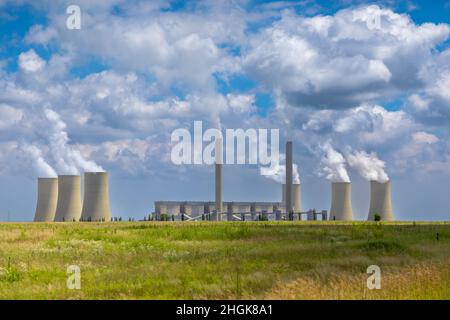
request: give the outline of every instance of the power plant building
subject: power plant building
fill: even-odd
[[[58,178],[58,198],[55,216],[55,221],[67,221],[65,222],[74,221],[79,221],[81,214],[82,207],[81,206],[81,180],[79,175],[59,175]]]
[[[109,184],[108,173],[104,172],[86,172],[84,175],[84,194],[83,207],[81,216],[83,221],[111,221],[111,214],[109,200]]]
[[[34,220],[36,222],[49,222],[54,221],[57,204],[58,196],[58,178],[38,178],[38,184],[37,203]]]
[[[385,221],[393,221],[394,218],[391,201],[391,181],[384,182],[370,181],[370,204],[368,220],[371,221],[375,220],[375,216],[377,213],[380,217],[380,220]]]
[[[330,214],[330,220],[341,220],[348,221],[353,220],[353,215],[351,195],[351,184],[348,182],[332,182],[332,198]]]

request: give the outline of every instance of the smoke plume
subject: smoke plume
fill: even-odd
[[[39,177],[51,178],[57,176],[57,174],[53,168],[48,164],[44,158],[40,149],[34,145],[27,144],[23,142],[19,147],[22,154],[20,155],[25,158],[22,159],[28,168],[33,168],[33,173]]]
[[[52,156],[55,162],[55,166],[59,174],[74,174],[72,175],[80,174],[80,171],[94,172],[105,171],[94,162],[87,160],[81,155],[80,151],[72,148],[69,143],[69,139],[66,130],[66,124],[63,122],[58,114],[52,110],[46,108],[45,115],[50,123],[49,132],[49,145]]]
[[[277,182],[277,183],[284,184],[286,183],[286,168],[285,164],[281,164],[280,162],[282,161],[285,163],[285,154],[280,154],[280,161],[276,165],[269,167],[261,167],[260,170],[260,174]],[[293,183],[296,184],[300,184],[300,176],[298,170],[298,166],[295,164],[293,164]]]
[[[324,145],[320,145],[320,148],[323,154],[320,164],[321,166],[319,173],[321,176],[325,176],[329,180],[333,182],[350,182],[350,179],[346,169],[346,161],[343,155],[337,151],[333,149],[330,143],[325,143]]]
[[[379,159],[375,153],[367,153],[364,151],[357,151],[353,153],[346,154],[347,161],[351,167],[355,169],[363,178],[369,181],[373,180],[379,182],[383,183],[389,180],[389,178],[384,169],[385,167],[385,162]]]

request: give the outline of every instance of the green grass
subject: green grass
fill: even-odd
[[[450,299],[450,223],[381,223],[355,222],[351,223],[333,222],[183,222],[118,222],[108,223],[0,223],[0,299],[244,299]],[[382,273],[382,288],[378,290],[366,290],[366,268],[373,264],[380,266]],[[66,269],[70,265],[78,265],[81,269],[81,290],[69,290],[66,285],[67,277]],[[441,239],[435,239],[438,231]]]

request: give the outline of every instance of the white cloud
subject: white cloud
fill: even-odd
[[[42,59],[36,53],[32,48],[30,51],[24,52],[19,55],[19,60],[18,62],[21,69],[27,72],[36,72],[42,70],[45,66],[46,62]]]

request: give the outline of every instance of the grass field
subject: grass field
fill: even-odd
[[[333,222],[237,222],[230,223],[190,222],[179,223],[146,222],[118,222],[114,223],[0,223],[0,299],[7,299],[394,299],[450,299],[450,224],[417,224],[413,223],[383,224],[356,222],[348,224]],[[366,270],[369,265],[378,265],[382,271],[381,290],[368,290],[366,284],[367,276]],[[81,290],[69,290],[66,285],[68,265],[78,265],[81,270]]]

